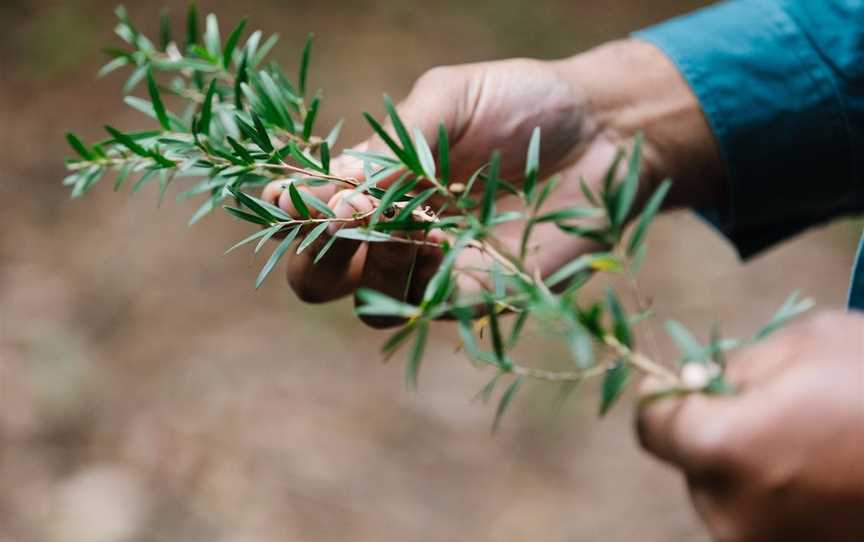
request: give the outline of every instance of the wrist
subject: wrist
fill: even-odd
[[[594,130],[593,137],[605,139],[615,144],[629,146],[638,132],[644,133],[642,193],[648,194],[667,177],[674,181],[666,206],[713,207],[723,201],[726,181],[725,170],[716,141],[696,97],[676,67],[659,49],[647,42],[628,39],[609,43],[559,62],[563,76],[586,96],[586,113]]]

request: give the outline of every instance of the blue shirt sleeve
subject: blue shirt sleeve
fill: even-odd
[[[735,0],[724,2],[636,33],[634,37],[654,43],[676,64],[698,98],[719,145],[728,170],[730,200],[722,208],[703,212],[735,245],[744,258],[810,226],[841,215],[864,211],[864,0]]]

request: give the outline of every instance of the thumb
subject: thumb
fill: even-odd
[[[696,473],[712,470],[722,464],[730,438],[730,430],[736,410],[737,398],[733,396],[713,396],[700,393],[678,394],[664,391],[662,383],[652,378],[645,378],[640,391],[642,398],[637,416],[637,434],[642,447],[660,459],[673,464],[690,473]]]

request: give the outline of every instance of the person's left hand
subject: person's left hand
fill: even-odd
[[[864,315],[830,311],[793,325],[761,344],[741,353],[730,365],[730,378],[739,390],[736,396],[711,396],[696,394],[676,399],[658,399],[641,408],[638,418],[638,433],[644,448],[684,471],[694,505],[715,538],[722,541],[864,541]]]

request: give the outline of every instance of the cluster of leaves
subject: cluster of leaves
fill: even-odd
[[[417,304],[391,298],[374,291],[361,291],[359,314],[402,318],[405,323],[384,343],[383,354],[388,357],[407,346],[406,381],[415,388],[432,321],[447,317],[457,320],[464,352],[476,364],[492,368],[495,373],[480,395],[488,399],[503,381],[510,380],[499,398],[495,426],[525,380],[530,378],[559,383],[568,390],[589,377],[601,377],[601,415],[613,405],[636,370],[665,380],[673,392],[729,392],[723,373],[725,351],[762,338],[809,305],[792,297],[769,324],[748,341],[722,339],[717,332],[704,347],[682,323],[667,322],[667,330],[683,352],[679,364],[703,364],[706,377],[694,383],[636,350],[634,326],[651,315],[646,307],[628,315],[614,290],[608,289],[603,302],[580,301],[578,292],[593,275],[606,273],[634,275],[645,257],[645,236],[669,189],[669,180],[661,184],[642,208],[632,228],[624,229],[634,210],[640,175],[641,138],[628,153],[620,151],[597,191],[582,181],[585,204],[550,211],[543,207],[559,180],[539,178],[540,130],[536,128],[528,146],[522,179],[501,178],[498,152],[468,179],[451,179],[447,127],[439,126],[436,157],[423,134],[404,125],[389,97],[384,99],[392,131],[366,112],[368,123],[389,148],[390,154],[354,152],[364,165],[363,180],[340,177],[330,171],[330,158],[341,127],[341,121],[323,138],[314,134],[322,93],[308,93],[311,35],[303,49],[295,82],[276,62],[264,63],[277,38],[254,32],[244,40],[245,19],[223,41],[215,15],[207,15],[203,34],[195,5],[189,7],[184,42],[175,41],[165,12],[157,44],[134,27],[123,8],[119,8],[116,33],[129,47],[109,50],[113,58],[100,72],[101,76],[126,66],[133,68],[124,88],[126,104],[155,120],[155,130],[126,133],[106,125],[109,138],[88,146],[72,133],[66,136],[78,157],[66,161],[71,174],[64,181],[75,197],[84,194],[109,172],[116,172],[115,191],[130,181],[133,193],[158,179],[160,201],[172,180],[188,177],[196,181],[178,197],[206,197],[190,221],[190,225],[218,208],[259,228],[228,251],[253,243],[256,254],[278,233],[281,238],[255,280],[257,288],[290,249],[299,254],[325,235],[331,222],[350,222],[322,245],[314,261],[319,261],[339,238],[373,242],[435,245],[443,251],[443,260]],[[525,264],[535,226],[551,222],[565,233],[599,242],[609,250],[581,255],[544,279],[530,272]],[[551,371],[520,365],[513,352],[528,321],[568,344],[573,364],[571,371]],[[373,212],[338,220],[326,204],[297,186],[335,183],[378,200]],[[488,262],[480,293],[460,292],[458,256],[467,249],[481,252]],[[294,217],[248,192],[275,179],[283,182],[299,215]],[[524,224],[521,247],[511,255],[496,238],[495,226],[517,220]],[[522,211],[498,212],[495,200],[502,194],[516,195],[523,203]],[[432,229],[443,231],[448,241],[436,244],[425,238]],[[169,111],[164,96],[185,104],[181,113]],[[148,99],[130,95],[143,82]]]

